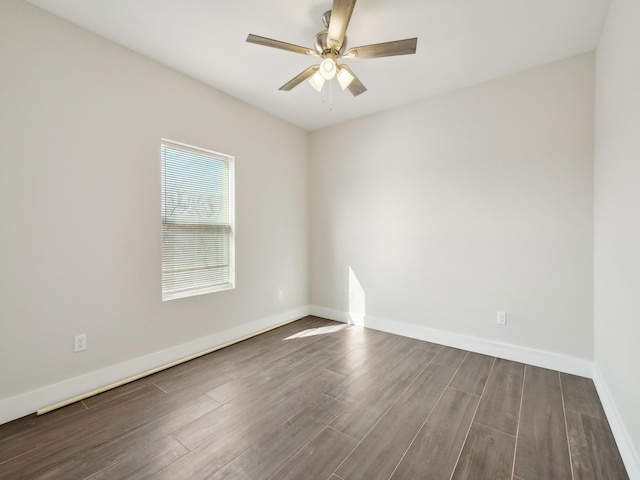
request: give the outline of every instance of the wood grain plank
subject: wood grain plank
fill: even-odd
[[[134,428],[161,414],[172,407],[166,403],[166,395],[153,386],[138,391],[135,397],[128,398],[126,402],[106,405],[104,409],[88,409],[83,415],[71,417],[68,423],[60,425],[57,429],[34,431],[23,437],[16,438],[13,442],[3,446],[2,453],[13,460],[0,464],[0,478],[10,478],[16,480],[26,478],[50,464],[57,463],[94,445],[98,444]],[[149,409],[150,405],[156,405],[159,410]],[[12,452],[23,453],[16,457]],[[35,440],[36,446],[32,445]]]
[[[339,402],[326,396],[321,396],[302,411],[292,417],[264,437],[258,445],[253,447],[241,454],[210,478],[210,480],[223,480],[236,477],[254,480],[265,480],[273,474],[293,453],[323,430],[326,426],[345,406]]]
[[[336,473],[342,477],[351,480],[363,480],[388,479],[400,461],[418,431],[455,373],[455,369],[438,365],[428,365],[425,369],[384,415],[338,469]]]
[[[304,374],[272,386],[271,391],[263,390],[262,395],[223,405],[223,407],[186,426],[175,431],[174,436],[192,451],[205,444],[214,449],[225,438],[233,438],[235,442],[229,442],[220,448],[220,453],[225,452],[236,443],[243,451],[254,437],[272,428],[303,409],[308,402],[316,398],[330,385],[343,377],[334,372],[311,369]]]
[[[120,478],[157,459],[165,459],[166,464],[186,454],[188,450],[173,438],[165,436],[154,440],[143,439],[137,442],[113,440],[97,447],[86,450],[63,461],[39,471],[35,478],[41,480],[78,479],[104,477],[105,472],[109,472],[107,478]]]
[[[356,445],[357,441],[331,428],[327,427],[316,437],[301,449],[283,465],[269,478],[275,480],[298,480],[302,478],[306,480],[326,480],[336,468]]]
[[[136,480],[208,480],[235,457],[239,454],[235,452],[232,457],[227,457],[214,449],[210,449],[205,445],[182,456],[172,463],[158,470],[153,469],[146,471],[137,472]],[[255,447],[248,447],[244,450],[241,450],[240,453],[250,448]],[[235,477],[230,476],[229,480]],[[232,450],[232,446],[227,450]]]
[[[422,349],[432,351],[436,353],[438,353],[443,347],[444,346],[438,344],[426,341],[420,341],[414,348]]]
[[[101,471],[91,476],[86,480],[140,480],[150,478],[156,478],[156,473],[185,455],[185,446],[181,446],[166,452],[160,452],[153,450],[149,456],[140,462],[127,462],[119,463]]]
[[[567,417],[568,434],[574,477],[578,479],[625,480],[629,478],[619,453],[616,443],[606,419],[593,417],[573,410],[568,410]],[[586,401],[590,403],[589,396]]]
[[[540,478],[551,479],[571,479],[571,470],[559,377],[558,372],[536,367],[526,366],[525,371],[520,423],[517,444],[514,474],[527,480]]]
[[[205,369],[212,373],[222,373],[225,368],[235,365],[271,349],[286,337],[294,335],[304,328],[336,323],[329,320],[321,321],[315,317],[306,317],[297,321],[268,331],[261,334],[188,361],[146,377],[143,381],[150,383],[160,382],[198,370]]]
[[[275,348],[269,348],[241,361],[233,361],[219,367],[222,372],[234,378],[247,378],[262,373],[264,369],[275,368],[284,361],[291,355],[299,354],[312,344],[319,343],[319,348],[322,348],[324,335],[306,335],[298,336],[294,333],[279,341]],[[306,329],[311,331],[316,330],[316,327]]]
[[[355,388],[343,397],[349,402],[347,408],[330,424],[335,429],[358,440],[362,439],[366,434],[377,422],[391,405],[414,380],[434,356],[434,352],[420,349],[410,351],[407,356],[380,375],[373,378],[373,382],[363,389]]]
[[[336,468],[353,449],[357,442],[353,439],[328,427],[322,430],[320,434],[309,442],[283,465],[269,478],[275,480],[326,480]]]
[[[334,360],[346,357],[349,353],[355,349],[363,347],[370,339],[369,331],[365,328],[354,325],[343,324],[340,329],[333,332],[329,335],[336,341],[331,345],[327,346],[327,349],[339,354]]]
[[[148,476],[140,476],[139,479],[168,480],[202,480],[209,479],[226,466],[225,475],[229,478],[238,478],[244,465],[242,462],[260,454],[262,446],[266,444],[273,434],[290,416],[309,409],[314,399],[321,397],[321,392],[315,391],[312,395],[301,400],[284,397],[279,403],[274,399],[260,407],[260,399],[255,399],[255,403],[238,408],[232,404],[226,404],[210,415],[206,415],[201,419],[175,431],[174,436],[189,447],[191,452],[159,471],[149,472]],[[319,378],[320,385],[318,389],[326,387]],[[197,434],[199,430],[204,431],[202,435]],[[312,387],[304,390],[313,391]]]
[[[466,356],[449,386],[475,395],[481,395],[495,360],[494,357],[469,352]]]
[[[186,453],[187,449],[170,436],[171,431],[187,423],[195,420],[220,406],[208,396],[200,396],[186,401],[180,401],[178,405],[160,409],[161,414],[145,423],[141,423],[112,437],[104,436],[105,427],[93,434],[86,432],[90,437],[85,439],[84,448],[77,449],[75,445],[51,451],[48,455],[44,452],[39,453],[48,461],[42,463],[40,458],[25,468],[23,465],[18,473],[9,474],[9,478],[20,478],[26,471],[40,479],[85,478],[107,469],[121,473],[110,478],[118,478],[138,469],[150,461],[157,461],[161,458],[168,458],[169,462]]]
[[[280,384],[295,376],[301,375],[310,370],[323,367],[332,361],[333,355],[331,351],[319,347],[314,343],[291,354],[275,362],[252,376],[246,377],[240,376],[215,388],[206,393],[220,403],[226,403],[233,400],[251,398],[263,395],[273,388],[274,384]]]
[[[398,480],[427,478],[431,480],[449,480],[453,472],[479,401],[479,397],[457,390],[448,387],[434,408],[426,422],[420,430],[404,457],[391,477],[392,480]]]
[[[145,378],[144,378],[137,381],[129,383],[96,395],[87,398],[81,401],[88,408],[93,408],[114,401],[122,401],[131,395],[135,395],[140,390],[152,384]]]
[[[506,360],[496,359],[493,369],[489,377],[475,417],[474,422],[499,430],[511,435],[516,435],[518,425],[524,370],[524,365]]]
[[[560,373],[560,378],[564,401],[565,409],[603,419],[606,418],[599,397],[592,380],[587,378],[577,376],[564,373]]]
[[[383,332],[378,332],[373,338],[364,345],[350,351],[345,357],[337,359],[334,363],[327,366],[327,369],[346,375],[344,381],[337,384],[333,390],[326,392],[330,397],[337,398],[346,390],[353,390],[353,384],[360,382],[372,381],[372,375],[378,374],[400,360],[410,349],[405,348],[406,344],[402,337],[394,335],[386,337],[379,335]]]
[[[11,421],[11,422],[0,425],[0,464],[8,460],[13,457],[24,453],[26,448],[33,449],[38,447],[51,441],[51,433],[48,437],[42,432],[53,431],[59,428],[63,428],[67,424],[77,415],[83,415],[87,412],[87,408],[81,402],[77,402],[62,408],[48,413],[48,414],[40,416],[33,414]]]
[[[339,383],[341,391],[337,388],[333,388],[324,393],[331,397],[346,403],[357,401],[367,395],[383,391],[390,385],[396,382],[401,378],[411,377],[410,382],[431,360],[435,356],[435,352],[417,349],[399,351],[396,356],[388,357],[388,361],[362,375],[354,376]],[[411,371],[407,375],[403,370]]]
[[[310,403],[321,396],[321,392],[343,376],[326,370],[319,374],[316,370],[309,370],[309,376],[299,376],[274,388],[270,394],[252,399],[244,403],[230,403],[224,405],[216,411],[174,432],[174,436],[192,451],[150,478],[187,478],[191,480],[206,479],[244,452],[256,445],[262,445],[277,428],[289,418],[308,407]]]
[[[211,372],[222,373],[230,373],[232,377],[234,371],[249,363],[264,353],[277,348],[284,339],[307,328],[314,328],[320,325],[336,324],[330,320],[320,321],[314,317],[306,317],[295,322],[277,328],[215,351],[211,353],[162,371],[147,378],[151,381],[159,381],[184,374],[187,370],[205,368]]]
[[[454,368],[459,368],[466,356],[468,352],[463,350],[445,346],[443,346],[438,352],[436,356],[433,358],[432,363],[438,364],[449,367]]]
[[[513,461],[516,440],[514,436],[474,423],[471,428],[453,475],[452,480],[511,480]]]
[[[188,395],[197,395],[204,394],[211,390],[232,380],[232,378],[221,373],[208,371],[207,369],[199,369],[196,371],[192,371],[186,374],[173,377],[173,378],[153,383],[163,391],[168,393],[179,392],[188,392]]]

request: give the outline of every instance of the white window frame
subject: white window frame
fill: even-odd
[[[224,162],[227,168],[227,179],[228,196],[227,200],[228,210],[228,259],[229,273],[226,283],[192,286],[169,290],[165,290],[164,273],[164,245],[161,245],[162,253],[162,261],[161,265],[162,275],[161,283],[162,295],[162,301],[170,300],[228,290],[235,288],[235,172],[234,165],[236,160],[233,156],[170,140],[162,137],[160,155],[162,180],[161,184],[166,188],[166,179],[164,149],[168,148]],[[161,214],[161,240],[164,244],[163,234],[165,223],[170,223]],[[165,192],[161,190],[161,204],[166,201]]]

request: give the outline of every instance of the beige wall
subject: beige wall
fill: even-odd
[[[595,354],[596,378],[599,382],[601,395],[610,406],[610,419],[627,465],[631,478],[640,478],[640,373],[640,349],[638,343],[640,336],[640,48],[640,2],[633,0],[613,0],[596,54],[595,203]]]
[[[244,325],[264,325],[286,319],[308,305],[308,144],[310,134],[20,1],[2,0],[0,11],[0,195],[2,225],[0,258],[0,400],[206,337]],[[165,302],[161,301],[160,266],[160,141],[163,137],[236,156],[236,290]],[[75,355],[72,350],[74,334],[88,334],[88,351]],[[278,304],[275,290],[284,289],[284,301]]]
[[[589,361],[593,354],[593,149],[593,56],[592,52],[314,133],[312,140],[312,260],[311,301],[320,311],[358,315],[364,302],[365,324],[394,326],[393,331],[415,332],[417,327],[503,344],[509,344]],[[496,326],[496,311],[507,311],[508,326]]]

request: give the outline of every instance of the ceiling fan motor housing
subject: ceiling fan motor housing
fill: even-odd
[[[331,53],[337,57],[342,55],[346,48],[347,42],[347,38],[345,35],[341,49],[337,50],[328,44],[328,30],[325,30],[318,33],[315,37],[314,43],[314,47],[318,54],[323,57],[327,54]]]

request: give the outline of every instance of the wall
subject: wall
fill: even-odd
[[[640,93],[640,30],[640,3],[633,0],[612,0],[596,55],[595,192],[595,374],[594,378],[631,477],[640,479],[640,384],[638,370],[640,363],[640,350],[637,343],[640,338]]]
[[[21,1],[3,0],[0,15],[0,199],[2,214],[0,293],[0,423],[169,360],[307,314],[309,286],[308,133],[48,14]],[[163,137],[236,156],[236,290],[165,302],[161,302],[160,183],[159,143]],[[88,350],[74,355],[72,348],[74,334],[88,334]],[[284,302],[276,302],[276,289],[284,289]]]
[[[315,313],[374,327],[590,376],[593,351],[593,143],[593,53],[588,53],[314,133],[312,137],[312,262],[311,299]],[[496,311],[507,311],[507,327],[496,326]]]

